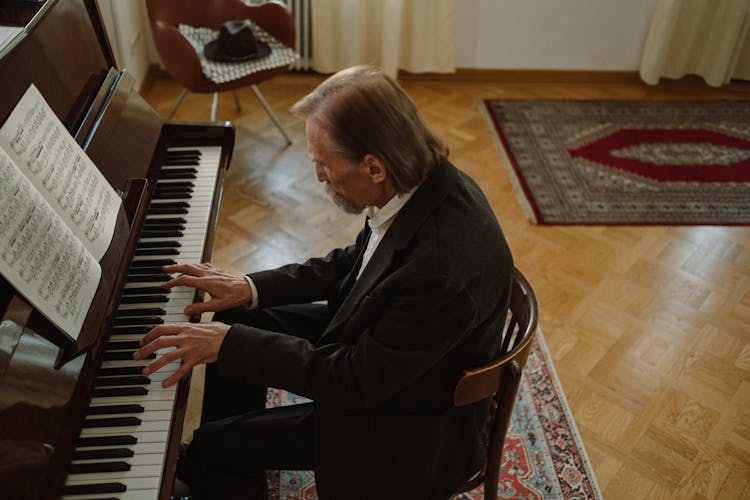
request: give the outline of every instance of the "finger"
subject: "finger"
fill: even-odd
[[[205,283],[201,277],[192,276],[192,275],[183,274],[179,276],[170,280],[161,286],[168,289],[178,286],[186,286],[200,289],[205,291],[203,286]]]
[[[162,266],[163,271],[167,273],[179,273],[191,275],[198,275],[204,273],[203,269],[199,268],[200,264],[173,264],[169,265]]]
[[[154,361],[143,368],[142,373],[147,376],[152,374],[162,368],[166,365],[171,363],[176,360],[181,358],[182,350],[180,349],[174,349],[165,353],[160,356]]]
[[[140,345],[144,346],[159,337],[166,335],[176,335],[180,333],[186,325],[185,323],[175,323],[171,324],[159,325],[150,330],[140,341]]]
[[[192,363],[189,363],[184,358],[181,367],[172,375],[166,379],[162,383],[163,388],[167,388],[176,383],[187,375],[192,367],[196,364]]]
[[[217,299],[210,299],[209,301],[193,303],[187,306],[184,310],[184,314],[190,316],[197,315],[201,314],[205,312],[216,312],[221,311],[227,308],[225,301],[221,301]]]

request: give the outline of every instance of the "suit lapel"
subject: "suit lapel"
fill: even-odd
[[[336,333],[355,312],[363,299],[382,279],[389,270],[396,254],[408,244],[425,220],[443,200],[447,194],[451,183],[456,178],[457,170],[446,160],[423,184],[399,212],[395,220],[384,236],[358,280],[354,284],[331,321],[319,344],[323,344],[332,340]]]

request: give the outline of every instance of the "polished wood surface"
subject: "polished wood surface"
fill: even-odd
[[[666,226],[533,226],[525,220],[477,103],[482,98],[599,99],[750,99],[750,84],[738,83],[712,90],[694,78],[653,87],[636,82],[534,81],[497,82],[405,81],[404,86],[431,124],[447,140],[454,163],[474,177],[486,193],[504,229],[518,266],[528,278],[539,300],[540,323],[605,499],[707,498],[750,498],[750,227]],[[213,260],[229,271],[248,272],[303,259],[348,242],[361,225],[361,218],[342,215],[330,202],[318,184],[306,152],[303,123],[286,112],[280,116],[296,143],[287,148],[259,107],[242,95],[244,115],[237,115],[230,95],[221,95],[218,116],[234,121],[238,133],[233,165],[228,174]],[[322,80],[318,76],[285,75],[261,85],[274,109],[286,109]],[[164,117],[181,89],[174,81],[156,76],[145,97]],[[206,96],[190,95],[175,118],[202,118],[209,104]],[[200,399],[196,383],[191,398]]]

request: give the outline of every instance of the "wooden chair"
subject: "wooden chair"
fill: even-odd
[[[210,119],[214,122],[219,92],[232,89],[237,110],[241,111],[236,89],[249,86],[275,125],[290,145],[292,142],[256,85],[286,71],[286,66],[257,72],[229,82],[218,84],[207,79],[203,74],[199,58],[195,50],[188,40],[179,32],[178,27],[181,23],[196,27],[208,27],[218,31],[225,21],[249,19],[273,36],[282,43],[293,48],[295,43],[295,29],[293,17],[283,2],[272,1],[256,6],[248,6],[240,0],[204,0],[196,1],[174,0],[147,0],[147,7],[155,45],[166,70],[172,77],[185,87],[170,113],[169,118],[173,116],[185,97],[187,91],[213,94]]]
[[[522,370],[528,357],[532,340],[536,330],[538,315],[536,299],[531,287],[523,275],[516,268],[513,274],[509,310],[509,320],[502,334],[501,346],[498,359],[491,363],[465,372],[458,382],[454,392],[454,405],[463,406],[491,397],[492,401],[487,422],[488,443],[485,467],[462,485],[458,492],[469,491],[484,482],[484,500],[497,499],[498,478],[502,457],[504,442],[520,380]]]

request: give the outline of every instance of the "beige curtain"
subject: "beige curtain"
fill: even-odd
[[[658,0],[646,41],[640,67],[641,79],[650,84],[658,84],[660,77],[679,78],[687,74],[699,74],[710,86],[719,86],[729,82],[730,78],[750,79],[750,0]]]
[[[454,18],[455,0],[313,0],[312,11],[312,25],[313,69],[323,73],[331,73],[356,64],[373,64],[380,67],[389,75],[395,76],[398,69],[414,72],[455,72],[455,23]]]

